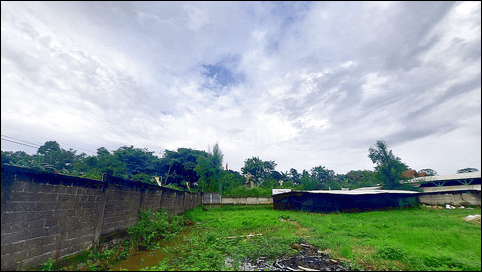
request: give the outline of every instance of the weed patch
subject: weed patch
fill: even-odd
[[[112,248],[99,251],[91,249],[66,258],[57,263],[52,258],[45,262],[39,269],[43,271],[65,270],[69,271],[82,270],[88,270],[92,271],[107,270],[113,267],[114,263],[128,258],[141,248],[152,249],[159,248],[158,244],[160,240],[167,240],[171,239],[184,228],[186,221],[186,217],[179,215],[168,215],[166,210],[161,209],[156,212],[149,210],[143,210],[139,211],[139,219],[137,223],[127,229],[128,235],[128,239],[121,244],[115,244]]]

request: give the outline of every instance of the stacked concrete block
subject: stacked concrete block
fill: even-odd
[[[154,211],[163,208],[171,213],[181,213],[201,203],[192,204],[193,194],[133,181],[105,176],[105,181],[94,180],[43,172],[14,166],[2,165],[1,172],[2,186],[1,219],[2,223],[1,234],[1,270],[25,270],[42,264],[50,258],[59,259],[88,249],[99,242],[101,236],[123,231],[137,222],[139,209],[150,209]]]

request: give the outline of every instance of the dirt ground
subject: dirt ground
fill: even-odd
[[[294,244],[290,246],[295,249],[299,250],[298,254],[289,256],[285,256],[278,258],[273,262],[273,260],[269,260],[265,257],[260,257],[256,260],[244,262],[242,268],[245,271],[263,271],[267,270],[272,271],[348,271],[349,269],[342,264],[341,260],[331,259],[327,253],[319,250],[314,245],[304,244]]]

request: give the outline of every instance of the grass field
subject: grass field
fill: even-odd
[[[184,235],[173,245],[162,248],[163,258],[158,265],[147,267],[147,270],[238,270],[237,264],[247,258],[253,259],[259,256],[274,258],[283,254],[296,254],[296,250],[289,245],[298,242],[312,243],[322,250],[328,250],[333,257],[339,258],[351,264],[351,269],[381,270],[481,270],[481,228],[479,224],[462,220],[467,215],[481,213],[480,207],[475,209],[437,210],[423,207],[406,209],[357,213],[336,213],[328,214],[273,210],[271,206],[222,206],[220,207],[209,207],[206,211],[199,207],[186,213],[186,217],[195,223],[190,232]],[[226,265],[226,259],[231,260],[232,265]],[[253,237],[248,234],[258,234]]]

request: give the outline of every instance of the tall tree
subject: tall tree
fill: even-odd
[[[60,144],[55,141],[46,141],[45,144],[38,148],[37,154],[46,155],[51,152],[54,151],[60,151]]]
[[[217,141],[213,147],[213,150],[211,154],[212,160],[214,167],[218,170],[222,170],[223,168],[223,161],[224,155],[219,147],[219,143]]]
[[[289,170],[288,177],[295,183],[300,183],[301,178],[301,174],[299,173],[298,172],[296,169],[292,168]]]
[[[198,157],[202,155],[208,158],[209,153],[202,151],[192,149],[188,148],[179,148],[175,151],[165,150],[162,157],[159,162],[157,168],[160,176],[163,177],[163,182],[167,182],[169,184],[173,183],[180,187],[187,189],[188,185],[192,187],[193,184],[198,182],[199,176],[195,169],[197,165],[197,161]],[[212,163],[211,157],[209,158],[211,162]],[[187,181],[189,185],[186,184]]]
[[[263,161],[257,157],[253,157],[248,159],[244,162],[245,166],[241,168],[242,173],[245,175],[249,173],[254,176],[254,180],[258,185],[264,181],[268,180],[271,175],[271,172],[274,171],[277,164],[273,161]]]
[[[408,166],[402,162],[400,158],[393,155],[392,150],[388,151],[387,143],[379,139],[376,143],[375,147],[370,147],[368,156],[372,161],[372,162],[377,164],[376,169],[375,167],[377,173],[376,176],[382,184],[382,189],[393,189],[401,186],[400,180],[402,179],[401,173],[408,170]]]
[[[303,189],[306,190],[315,190],[319,189],[320,182],[317,179],[310,176],[309,172],[305,170],[304,169],[301,175],[301,179],[300,182]]]
[[[226,182],[226,178],[224,176],[223,163],[223,159],[224,155],[219,147],[218,141],[213,147],[212,151],[205,155],[200,155],[197,160],[197,164],[194,169],[199,177],[199,185],[202,191],[209,192],[215,192],[220,191],[222,194],[223,185],[223,181]]]
[[[123,146],[118,149],[114,152],[114,158],[119,162],[121,167],[117,169],[119,174],[126,178],[138,181],[142,181],[150,183],[151,178],[155,173],[156,163],[159,159],[153,155],[154,152],[150,151],[146,148],[135,148],[131,145],[132,146]]]

